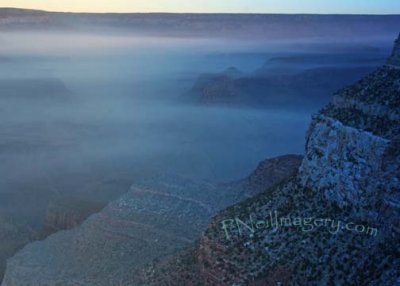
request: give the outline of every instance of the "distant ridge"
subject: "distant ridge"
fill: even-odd
[[[302,14],[262,14],[196,13],[163,13],[159,12],[149,13],[89,13],[55,12],[14,8],[0,8],[0,30],[67,30],[92,31],[101,27],[101,31],[107,31],[107,29],[119,30],[150,35],[206,37],[255,38],[265,37],[265,39],[300,38],[323,38],[327,36],[341,38],[368,37],[372,35],[389,38],[394,38],[397,33],[396,27],[400,27],[400,15],[366,15]]]

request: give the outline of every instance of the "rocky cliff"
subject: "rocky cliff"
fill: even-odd
[[[175,256],[150,265],[144,270],[136,274],[134,285],[399,285],[400,281],[400,148],[399,140],[400,132],[400,66],[397,61],[399,51],[398,38],[393,53],[387,64],[351,86],[340,90],[329,104],[313,117],[306,139],[305,157],[296,175],[256,196],[226,209],[213,218],[197,244]]]

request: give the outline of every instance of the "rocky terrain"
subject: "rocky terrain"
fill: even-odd
[[[400,281],[400,195],[400,147],[399,143],[400,129],[400,66],[397,59],[400,48],[398,38],[391,56],[385,65],[353,85],[339,91],[330,104],[314,116],[307,134],[305,156],[297,174],[254,197],[226,209],[215,216],[197,243],[178,254],[148,265],[146,269],[134,275],[132,285],[398,285]]]
[[[136,182],[125,195],[111,203],[100,212],[91,216],[80,226],[51,235],[47,239],[29,244],[8,261],[8,266],[2,285],[126,285],[132,281],[132,273],[139,270],[145,265],[159,258],[174,253],[178,250],[191,245],[206,227],[209,219],[219,210],[241,200],[249,195],[257,192],[261,185],[270,186],[284,179],[296,169],[300,163],[299,156],[289,155],[263,161],[250,177],[239,182],[224,184],[214,184],[204,181],[197,181],[170,174],[162,174]],[[79,223],[88,209],[88,204],[70,202],[62,199],[60,203],[51,203],[47,214],[46,225],[49,231],[71,228]],[[264,171],[266,176],[263,180],[255,178],[261,177]],[[274,165],[277,170],[271,170]]]

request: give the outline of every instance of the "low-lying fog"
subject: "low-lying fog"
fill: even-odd
[[[0,37],[0,188],[2,209],[17,207],[4,199],[15,192],[30,193],[23,203],[30,203],[40,208],[40,194],[81,193],[87,192],[94,193],[102,188],[99,183],[109,180],[109,184],[119,185],[114,181],[123,180],[128,185],[137,178],[159,172],[167,172],[216,181],[234,180],[246,176],[262,159],[288,153],[303,153],[305,133],[312,113],[328,99],[322,98],[321,103],[313,104],[306,94],[299,94],[300,101],[288,102],[280,107],[253,107],[189,104],[183,99],[201,74],[221,72],[232,66],[249,75],[261,68],[270,59],[289,57],[287,61],[271,61],[270,69],[292,72],[320,66],[320,60],[328,67],[347,65],[375,67],[383,62],[392,43],[369,42],[337,43],[329,39],[318,42],[280,42],[215,39],[191,39],[139,37],[124,35],[69,33],[64,34],[27,32],[4,33]],[[324,61],[324,57],[302,61],[301,54],[333,54]],[[344,54],[349,60],[335,60],[336,54]],[[112,187],[108,192],[107,199],[113,196]],[[125,184],[115,194],[123,192]]]

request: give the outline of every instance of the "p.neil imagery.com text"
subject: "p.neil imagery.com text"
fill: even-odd
[[[251,237],[258,231],[269,229],[274,232],[281,228],[294,227],[304,232],[310,232],[317,229],[327,231],[333,235],[341,231],[345,231],[368,235],[376,237],[378,233],[378,228],[354,222],[349,222],[328,218],[308,217],[290,216],[292,215],[279,216],[277,211],[269,211],[266,217],[260,219],[250,215],[247,218],[241,219],[237,217],[228,219],[221,221],[221,227],[227,240],[232,240],[234,237],[247,235]]]

